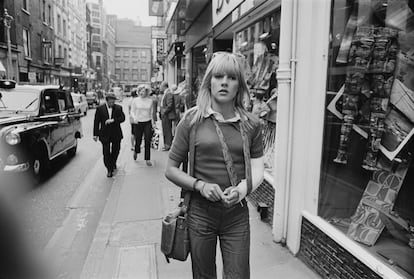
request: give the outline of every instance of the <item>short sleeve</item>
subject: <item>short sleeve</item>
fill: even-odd
[[[263,129],[262,125],[259,121],[254,123],[254,129],[252,129],[251,141],[250,152],[251,158],[259,158],[263,156],[263,134],[262,129]]]
[[[176,131],[173,142],[171,148],[169,152],[169,158],[177,162],[184,162],[187,157],[189,150],[190,125],[189,121],[187,118],[183,118],[179,123],[177,126]]]

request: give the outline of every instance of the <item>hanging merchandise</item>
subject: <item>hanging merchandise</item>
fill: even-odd
[[[392,86],[394,79],[394,74],[398,49],[397,36],[397,32],[390,28],[367,26],[362,26],[357,28],[355,35],[350,48],[348,59],[348,68],[345,82],[344,93],[342,97],[342,109],[343,119],[338,150],[334,162],[343,164],[347,164],[347,152],[350,134],[355,124],[359,125],[367,136],[367,150],[362,163],[363,168],[369,170],[377,170],[377,161],[381,140],[385,130],[384,125],[384,121],[387,115]]]
[[[334,162],[343,164],[347,164],[348,156],[347,152],[349,143],[349,137],[354,123],[358,115],[360,106],[360,100],[361,94],[369,95],[367,83],[368,82],[365,76],[368,70],[371,53],[373,48],[374,40],[373,29],[367,26],[362,27],[358,27],[350,48],[348,59],[348,63],[349,69],[346,76],[342,107],[343,121],[341,128],[341,132],[339,146]]]

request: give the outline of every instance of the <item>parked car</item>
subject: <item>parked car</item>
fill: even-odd
[[[87,114],[88,108],[88,104],[85,95],[77,93],[71,93],[74,104],[75,111],[82,114],[86,116]]]
[[[80,119],[81,114],[76,112],[70,92],[53,85],[38,86],[26,85],[16,85],[15,81],[0,80],[0,174],[30,172],[35,180],[39,181],[50,172],[51,160],[65,153],[74,156],[77,150],[78,139],[82,137],[82,127]]]
[[[89,108],[93,107],[95,105],[99,105],[99,98],[97,93],[93,91],[89,91],[87,92],[86,93],[86,97],[87,103]]]

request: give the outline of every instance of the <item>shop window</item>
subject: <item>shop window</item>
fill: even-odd
[[[242,30],[238,30],[235,35],[235,48],[237,53],[241,53],[245,58],[245,64],[244,66],[246,79],[252,96],[250,107],[251,112],[263,120],[264,127],[264,134],[265,164],[267,171],[272,172],[275,148],[276,115],[277,97],[277,90],[276,71],[278,67],[279,57],[278,49],[279,44],[280,26],[280,10],[279,10],[263,18]],[[278,22],[273,22],[278,19]]]
[[[414,7],[411,1],[404,0],[398,1],[352,1],[332,0],[332,17],[330,31],[329,54],[325,119],[319,205],[319,215],[340,230],[348,237],[360,243],[374,255],[383,260],[405,276],[414,276],[414,235],[409,224],[414,224],[414,204],[411,200],[414,196],[414,142],[412,137],[414,130]]]

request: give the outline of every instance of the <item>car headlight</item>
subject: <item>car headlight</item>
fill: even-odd
[[[15,133],[11,132],[7,134],[5,138],[6,142],[10,145],[16,145],[20,143],[21,141],[20,135],[17,133]]]

